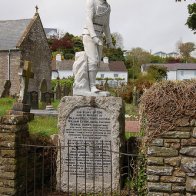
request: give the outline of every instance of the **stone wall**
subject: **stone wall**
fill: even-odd
[[[189,119],[186,118],[179,121],[178,125],[175,129],[163,134],[159,137],[153,140],[148,148],[147,157],[147,169],[148,185],[149,195],[163,196],[176,195],[174,196],[182,195],[191,196],[196,195],[196,120],[192,120],[189,123]]]
[[[10,74],[11,86],[11,90],[10,88],[11,95],[14,95],[19,93],[19,87],[20,87],[19,83],[19,79],[18,75],[20,63],[21,56],[21,52],[19,51],[11,51],[10,54]],[[0,87],[0,96],[3,91],[4,87],[4,84],[7,79],[8,81],[9,76],[8,75],[8,62],[9,52],[7,51],[0,51]]]
[[[19,144],[25,143],[28,134],[27,129],[28,131],[28,126],[27,124],[28,120],[26,117],[22,116],[15,116],[7,115],[9,116],[1,117],[0,120],[0,195],[23,195],[22,192],[24,191],[25,183],[25,179],[24,181],[25,175],[25,160],[24,156],[25,152],[23,148],[21,146],[19,149]]]

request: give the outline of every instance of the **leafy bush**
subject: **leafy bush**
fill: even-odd
[[[51,80],[52,91],[53,90],[54,90],[56,86],[58,83],[62,86],[65,86],[70,89],[72,88],[74,82],[74,78],[73,77],[69,77],[64,79],[59,79]]]

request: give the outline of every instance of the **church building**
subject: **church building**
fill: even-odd
[[[5,83],[8,79],[11,83],[10,95],[14,96],[18,96],[20,89],[20,79],[18,74],[23,67],[26,60],[31,62],[31,70],[34,74],[34,78],[30,78],[28,92],[35,91],[40,94],[40,90],[48,91],[50,90],[51,72],[51,66],[50,68],[51,60],[51,52],[49,47],[44,29],[39,15],[37,11],[32,19],[8,20],[0,21],[0,97],[4,87]]]

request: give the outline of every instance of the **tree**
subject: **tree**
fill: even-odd
[[[196,3],[195,3],[188,5],[188,7],[189,17],[188,17],[186,25],[188,25],[189,28],[193,31],[194,31],[194,34],[196,34]]]
[[[133,48],[129,53],[126,59],[126,63],[129,73],[129,78],[135,79],[141,71],[140,68],[142,64],[150,63],[151,59],[151,54],[143,49],[138,47],[139,48]]]
[[[75,52],[83,51],[84,50],[83,47],[82,39],[80,37],[72,35],[73,34],[68,33],[64,33],[64,35],[63,36],[61,32],[61,36],[59,36],[56,38],[52,38],[48,40],[48,42],[53,53],[55,54],[61,52],[59,53],[63,54],[64,59],[73,59],[75,54]]]
[[[117,32],[113,32],[115,33],[112,33],[112,36],[115,41],[114,46],[115,44],[115,48],[119,48],[123,49],[124,48],[123,43],[123,38],[121,34]]]
[[[115,49],[117,48],[108,48],[104,47],[103,50],[103,57],[108,57],[110,61],[124,61],[123,51],[119,48]]]
[[[188,62],[191,56],[191,51],[192,53],[195,49],[195,44],[191,42],[182,43],[181,40],[178,44],[177,42],[177,46],[181,55],[185,60],[187,62]]]
[[[167,77],[167,68],[163,66],[155,65],[150,65],[147,70],[147,75],[151,76],[149,77],[157,81],[159,81]]]

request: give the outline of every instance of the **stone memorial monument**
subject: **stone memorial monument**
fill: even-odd
[[[110,92],[104,92],[97,89],[95,84],[98,67],[100,63],[102,57],[103,41],[103,34],[105,34],[107,46],[113,48],[112,38],[110,32],[109,21],[111,8],[110,10],[110,6],[106,0],[87,0],[86,9],[86,24],[84,28],[83,35],[83,39],[84,51],[76,53],[75,58],[75,62],[73,66],[73,70],[75,81],[73,87],[73,95],[94,96],[108,96]]]
[[[122,98],[110,97],[75,96],[77,97],[66,96],[62,98],[59,108],[59,120],[58,124],[60,132],[59,134],[61,150],[58,154],[57,163],[57,190],[65,192],[75,192],[77,186],[77,188],[79,193],[85,193],[102,192],[103,188],[105,193],[111,190],[116,191],[120,186],[120,169],[122,162],[121,158],[118,152],[122,151],[124,140],[123,142],[124,130],[124,109]]]
[[[109,26],[110,6],[106,0],[87,0],[86,8],[87,12],[86,23],[83,34],[84,51],[76,54],[76,60],[73,66],[73,72],[75,77],[75,81],[73,87],[73,96],[66,96],[62,98],[59,108],[58,124],[59,130],[59,148],[57,160],[57,171],[56,176],[57,186],[57,190],[68,193],[85,193],[89,194],[102,192],[106,195],[107,192],[116,191],[120,186],[120,169],[122,161],[119,153],[122,149],[124,145],[124,106],[122,99],[109,96],[109,92],[98,90],[95,85],[97,71],[100,63],[103,44],[103,33],[105,33],[107,45],[113,47]]]

